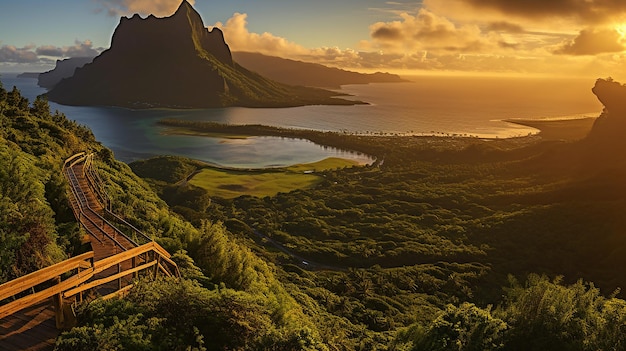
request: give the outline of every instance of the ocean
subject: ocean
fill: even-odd
[[[364,101],[369,105],[343,106],[310,106],[278,109],[224,108],[185,110],[156,109],[152,110],[135,110],[107,107],[84,107],[66,106],[50,103],[51,108],[64,113],[68,118],[91,128],[99,141],[113,150],[117,158],[126,162],[163,154],[184,156],[224,166],[247,168],[274,167],[315,161],[328,157],[340,157],[354,159],[363,163],[371,162],[370,158],[364,155],[325,147],[303,140],[269,137],[255,137],[242,140],[188,136],[167,135],[156,122],[164,117],[235,124],[262,124],[283,127],[379,135],[414,135],[469,136],[485,138],[502,138],[522,136],[538,132],[532,128],[505,122],[506,119],[563,119],[599,116],[602,106],[591,92],[594,80],[577,79],[426,76],[413,78],[411,83],[385,83],[343,86],[338,92],[352,95],[346,98]],[[37,86],[35,79],[17,78],[15,74],[5,73],[0,76],[5,89],[10,90],[15,84],[30,101],[46,91]]]

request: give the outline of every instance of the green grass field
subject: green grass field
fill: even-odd
[[[260,197],[273,196],[280,192],[284,192],[313,187],[322,181],[322,177],[308,172],[312,171],[319,172],[325,170],[347,167],[358,165],[355,161],[336,158],[328,158],[318,162],[307,164],[298,164],[282,169],[275,169],[248,171],[240,171],[211,168],[204,168],[190,180],[190,184],[207,189],[212,196],[224,198],[233,198],[243,195],[248,195]]]

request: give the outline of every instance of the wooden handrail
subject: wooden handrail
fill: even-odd
[[[93,276],[92,269],[90,269],[79,273],[63,281],[44,290],[21,298],[6,304],[0,307],[0,319],[45,300],[64,291],[81,284],[88,280]]]
[[[80,223],[80,217],[85,214],[84,213],[84,209],[82,207],[81,201],[78,200],[79,196],[76,190],[73,186],[70,186],[70,187],[72,194],[76,200],[76,203],[78,207],[78,214],[72,205],[72,209],[75,216],[79,222],[80,225],[81,221]],[[91,235],[91,237],[95,238],[98,242],[103,243],[101,239],[90,229],[85,226],[82,227]],[[95,225],[95,224],[90,218],[86,218],[91,222]]]
[[[73,168],[77,164],[88,161],[86,167],[91,168],[91,155],[83,152],[74,155],[66,159],[63,165],[64,174],[70,183],[70,187],[78,208],[72,207],[78,220],[89,232],[93,237],[102,242],[93,232],[86,227],[81,219],[85,218],[106,235],[113,242],[125,251],[98,261],[93,262],[95,252],[91,251],[50,266],[0,285],[0,301],[6,301],[0,307],[0,319],[38,303],[53,296],[57,296],[61,306],[56,306],[57,320],[57,327],[61,322],[58,313],[62,313],[63,298],[69,298],[90,289],[96,288],[115,280],[119,281],[116,292],[121,293],[128,290],[129,286],[122,288],[122,278],[127,276],[134,275],[141,271],[153,268],[155,275],[161,272],[166,275],[180,277],[180,273],[175,262],[171,260],[171,255],[162,247],[157,242],[151,241],[146,244],[139,246],[90,207],[87,197],[81,188]],[[88,211],[106,223],[136,246],[128,250],[113,238],[87,215],[84,211]],[[117,264],[117,273],[88,282],[93,278]],[[116,216],[133,230],[147,238],[143,233],[122,219]],[[132,261],[132,267],[124,270],[122,262]],[[94,182],[101,181],[96,173],[98,180],[86,179]],[[68,274],[72,274],[64,280],[60,280]],[[42,285],[54,281],[52,285]],[[6,302],[13,296],[13,301]],[[44,290],[34,291],[38,288]]]
[[[81,152],[74,155],[65,160],[63,167],[64,168],[72,167],[72,166],[76,164],[75,159],[82,158],[84,159],[85,154],[86,156],[85,152]],[[71,163],[70,167],[66,165],[69,163]],[[78,161],[79,162],[83,161],[82,160]]]
[[[139,271],[147,269],[158,264],[159,263],[155,260],[130,269],[120,272],[105,278],[99,279],[69,290],[63,293],[63,298],[68,298],[86,290],[88,290],[115,280]]]
[[[93,259],[94,255],[94,251],[91,251],[86,253],[76,256],[56,264],[44,268],[0,285],[0,301],[12,296],[16,295],[26,290],[57,277],[62,274],[77,268],[85,268],[81,265],[83,261]],[[92,266],[90,262],[89,266]]]
[[[135,246],[138,246],[134,241],[127,236],[117,228],[107,221],[99,214],[90,207],[84,194],[81,189],[81,193],[83,198],[77,198],[78,203],[84,200],[87,208],[92,214],[100,219],[103,223],[105,222],[117,233],[122,236]],[[96,227],[100,229],[102,233],[123,250],[127,249],[120,243],[116,239],[112,237],[107,233],[90,218],[86,214],[81,204],[81,213]],[[74,171],[70,166],[66,172],[72,183],[78,180]],[[79,196],[78,192],[73,193],[77,196]]]
[[[93,258],[93,251],[72,258],[1,285],[0,292],[1,300],[20,294],[40,284],[56,278],[63,274],[79,268],[83,270],[45,289],[17,299],[0,306],[0,319],[40,302],[55,295],[61,294],[65,299],[131,274],[154,267],[166,275],[180,277],[177,265],[169,258],[169,254],[157,242],[151,242],[138,247],[122,252],[99,261],[84,263]],[[141,256],[150,252],[155,252],[151,261],[145,256],[143,264],[123,270],[111,275],[86,283],[93,277],[109,268]],[[160,263],[160,261],[169,263],[175,269],[171,271]]]
[[[96,169],[92,166],[93,162],[92,160],[93,154],[85,155],[84,172],[91,189],[93,189],[99,200],[106,214],[112,216],[115,220],[128,227],[135,234],[141,237],[147,242],[153,241],[153,239],[148,236],[124,219],[120,217],[109,209],[110,200],[108,194],[102,188],[102,180]]]

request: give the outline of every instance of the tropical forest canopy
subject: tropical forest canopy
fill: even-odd
[[[325,144],[364,152],[379,158],[375,165],[322,172],[323,181],[315,187],[261,198],[248,195],[225,200],[181,180],[204,165],[180,158],[162,158],[129,165],[116,161],[113,154],[95,140],[89,130],[50,110],[45,99],[25,100],[17,90],[0,88],[0,196],[0,279],[1,283],[87,250],[68,203],[61,167],[65,158],[79,151],[93,151],[99,156],[96,164],[108,186],[114,210],[172,252],[185,277],[180,281],[165,279],[139,281],[124,300],[94,300],[78,308],[78,325],[59,336],[57,350],[191,350],[603,350],[624,349],[626,340],[626,305],[618,288],[625,285],[624,212],[626,208],[623,164],[616,155],[594,153],[598,148],[588,140],[578,143],[543,142],[537,137],[509,140],[402,137],[369,137],[325,133]]]

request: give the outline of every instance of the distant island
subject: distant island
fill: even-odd
[[[292,85],[298,85],[314,87],[333,88],[338,88],[342,85],[353,84],[386,83],[391,83],[406,82],[408,81],[395,74],[378,72],[369,74],[360,73],[322,65],[321,64],[299,61],[249,52],[232,52],[233,59],[246,68],[281,83]]]
[[[110,48],[76,71],[71,77],[62,80],[47,93],[48,100],[69,105],[93,105],[116,106],[131,108],[200,108],[233,106],[254,107],[285,107],[309,105],[345,105],[364,104],[362,102],[337,98],[338,93],[322,89],[282,84],[250,71],[234,61],[221,31],[217,28],[207,29],[197,11],[185,0],[171,17],[159,18],[151,15],[143,20],[138,14],[130,18],[123,17],[113,35]]]
[[[17,78],[33,78],[37,79],[38,78],[40,73],[38,72],[24,72],[22,73],[17,75]]]

